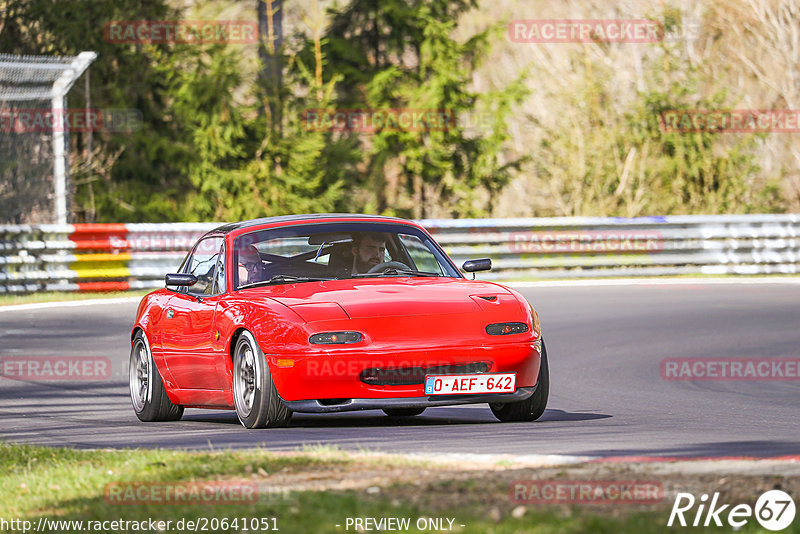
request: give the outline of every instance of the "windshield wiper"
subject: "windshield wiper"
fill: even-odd
[[[392,276],[410,276],[433,277],[437,277],[442,276],[438,273],[421,271],[410,269],[405,269],[389,268],[382,272],[368,273],[359,273],[351,275],[353,278],[360,277],[369,277]]]
[[[308,277],[281,274],[270,277],[270,279],[239,286],[238,289],[262,286],[283,283],[303,282],[324,281],[333,280],[333,278],[317,277]]]

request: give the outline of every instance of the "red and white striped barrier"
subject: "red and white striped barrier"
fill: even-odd
[[[488,257],[493,259],[493,270],[480,276],[485,279],[531,279],[619,277],[694,274],[725,275],[800,274],[800,214],[761,215],[684,216],[625,218],[577,217],[565,218],[428,220],[420,221],[459,265],[466,259]],[[162,287],[165,273],[176,270],[196,239],[218,225],[214,223],[176,223],[172,224],[82,224],[70,225],[0,226],[0,293],[16,293],[46,290],[83,291],[118,290]]]
[[[180,223],[176,224],[90,224],[22,226],[0,226],[0,292],[27,292],[43,290],[72,291],[121,291],[162,286],[165,273],[175,270],[198,237],[218,225],[211,223]]]

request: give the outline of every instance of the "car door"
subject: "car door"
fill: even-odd
[[[199,281],[194,285],[174,293],[167,302],[162,339],[167,366],[178,387],[184,389],[221,390],[226,387],[225,373],[220,371],[220,363],[224,347],[216,337],[215,316],[219,302],[226,291],[224,274],[225,260],[224,237],[209,237],[198,242],[184,268],[184,272],[195,275]]]

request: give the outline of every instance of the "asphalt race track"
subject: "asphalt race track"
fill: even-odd
[[[715,283],[699,279],[668,285],[653,284],[579,287],[529,287],[520,289],[541,314],[550,359],[551,395],[547,411],[539,422],[504,424],[497,422],[486,405],[430,409],[418,417],[393,420],[376,411],[323,415],[295,415],[288,429],[245,430],[232,412],[187,410],[181,422],[140,424],[130,406],[127,382],[129,335],[137,304],[133,302],[0,311],[0,356],[105,356],[111,359],[113,372],[110,380],[75,383],[0,378],[0,440],[91,448],[122,447],[220,448],[261,446],[272,449],[294,449],[306,444],[398,452],[426,452],[611,456],[764,457],[800,454],[800,381],[669,381],[661,379],[660,362],[666,358],[800,358],[800,285],[794,281]]]

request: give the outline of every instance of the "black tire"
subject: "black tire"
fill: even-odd
[[[511,403],[495,403],[489,404],[494,415],[502,422],[519,422],[523,421],[530,422],[538,419],[545,411],[549,395],[549,368],[546,347],[542,339],[542,355],[540,368],[536,390],[532,396],[525,400]]]
[[[129,383],[132,405],[137,416],[142,422],[175,421],[180,419],[184,412],[184,407],[171,402],[166,392],[159,372],[155,364],[146,338],[140,330],[134,337],[129,362]]]
[[[409,417],[418,415],[422,414],[425,410],[424,406],[423,408],[384,408],[383,411],[387,416],[394,417]]]
[[[241,423],[247,428],[287,427],[293,413],[280,399],[271,376],[265,357],[258,344],[250,332],[245,331],[237,338],[233,359],[233,394],[237,415]]]

